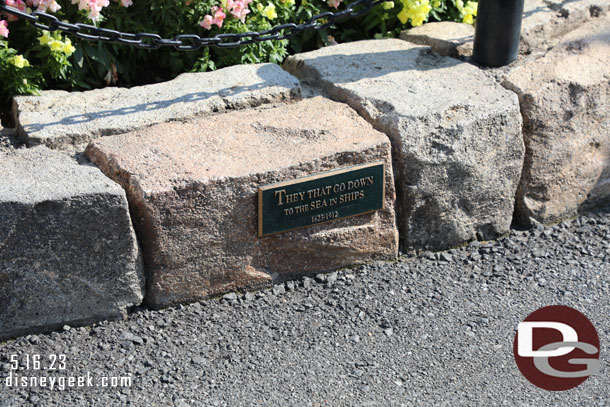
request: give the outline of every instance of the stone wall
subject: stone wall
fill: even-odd
[[[199,300],[228,291],[250,289],[376,259],[393,260],[401,251],[440,250],[479,240],[494,239],[508,232],[511,224],[553,223],[610,199],[610,21],[608,0],[581,0],[572,2],[532,1],[526,4],[520,58],[508,67],[489,70],[471,63],[472,27],[451,23],[432,23],[403,33],[400,38],[341,44],[288,58],[283,67],[269,64],[238,66],[207,73],[183,75],[170,82],[128,89],[111,88],[79,93],[49,91],[35,97],[16,97],[14,103],[15,129],[3,129],[0,135],[0,300],[0,338],[124,316],[129,307],[145,303],[155,308]],[[382,164],[381,209],[334,220],[334,209],[312,216],[313,226],[267,236],[257,234],[259,187],[321,177],[364,164]],[[323,197],[298,207],[302,209],[327,204]],[[366,191],[358,190],[348,197],[360,197]]]

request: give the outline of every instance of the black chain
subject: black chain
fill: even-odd
[[[325,29],[341,19],[358,17],[367,13],[374,7],[387,0],[357,0],[347,5],[344,10],[337,12],[325,12],[312,17],[308,22],[300,24],[290,23],[282,24],[265,31],[259,32],[231,33],[219,34],[213,37],[203,38],[195,34],[180,34],[171,39],[165,39],[156,34],[146,33],[125,33],[113,30],[96,27],[92,25],[79,23],[73,24],[61,21],[53,15],[38,11],[28,14],[11,7],[6,6],[4,0],[0,0],[0,11],[25,19],[40,29],[53,32],[58,30],[82,39],[132,45],[144,49],[157,49],[163,46],[170,46],[182,51],[197,50],[204,46],[212,46],[224,48],[235,47],[263,41],[288,39],[300,32],[311,29],[316,30]],[[363,8],[356,11],[359,6]],[[317,21],[323,19],[327,22]]]

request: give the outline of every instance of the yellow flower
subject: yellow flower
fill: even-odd
[[[53,39],[50,35],[49,32],[45,31],[43,35],[40,37],[38,39],[41,45],[45,45],[52,41],[53,41]]]
[[[440,0],[436,0],[433,4],[434,9],[435,8],[439,8],[441,6],[441,2]]]
[[[478,4],[472,1],[468,1],[465,6],[462,0],[458,0],[456,3],[456,6],[462,15],[462,21],[467,24],[474,24],[474,18],[477,14]]]
[[[462,12],[466,15],[470,14],[474,16],[475,17],[477,16],[478,4],[478,3],[472,1],[468,1],[466,5],[464,7]]]
[[[401,0],[403,7],[401,11],[397,16],[401,22],[401,23],[405,24],[409,19],[412,26],[420,26],[427,19],[429,14],[432,9],[429,3],[429,0]]]
[[[55,40],[49,44],[51,51],[63,51],[64,45],[65,44],[61,41]]]
[[[389,10],[394,8],[395,5],[393,1],[387,1],[383,3],[382,4],[382,5],[385,10]]]
[[[431,9],[431,7],[427,4],[419,6],[415,11],[414,14],[411,18],[411,22],[413,26],[418,26],[422,25],[425,20],[426,20]]]
[[[273,4],[269,3],[262,11],[262,15],[266,17],[267,19],[272,20],[278,17],[277,16],[277,15],[275,7]]]
[[[397,17],[402,24],[406,24],[408,20],[409,17],[406,9],[404,7],[397,15]]]
[[[70,56],[74,53],[76,49],[71,43],[69,39],[66,39],[64,45],[63,50],[62,50],[65,55],[69,57]]]
[[[295,4],[295,0],[281,0],[282,2],[283,3],[288,5],[289,6],[293,6]]]
[[[13,57],[11,61],[13,65],[19,68],[29,67],[30,65],[28,60],[26,59],[21,55],[17,55]]]

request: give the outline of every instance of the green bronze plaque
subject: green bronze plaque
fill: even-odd
[[[369,213],[383,208],[385,192],[385,181],[384,162],[380,161],[331,171],[271,185],[260,187],[258,197],[258,232],[261,237],[353,216]]]

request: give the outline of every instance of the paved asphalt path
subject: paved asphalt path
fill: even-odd
[[[512,230],[509,236],[499,240],[440,253],[422,253],[418,256],[403,256],[395,263],[377,263],[273,287],[259,293],[230,294],[220,299],[159,311],[138,308],[124,321],[105,322],[87,328],[69,328],[46,335],[29,336],[0,344],[0,406],[121,406],[494,406],[610,406],[610,371],[609,362],[610,324],[610,207],[549,228],[536,228],[526,231]],[[601,372],[570,391],[550,392],[535,387],[521,375],[514,361],[512,347],[517,324],[537,308],[553,304],[570,305],[585,314],[597,329],[601,344]],[[6,387],[6,377],[13,373],[19,376],[42,376],[56,379],[55,387]],[[88,378],[95,387],[59,389],[61,377],[73,375]],[[131,387],[99,387],[104,377],[127,377],[132,379]],[[32,363],[38,354],[45,369],[54,361],[59,368],[65,359],[66,370],[35,370]],[[12,371],[11,357],[20,362],[21,370]],[[24,369],[30,357],[29,371]]]

